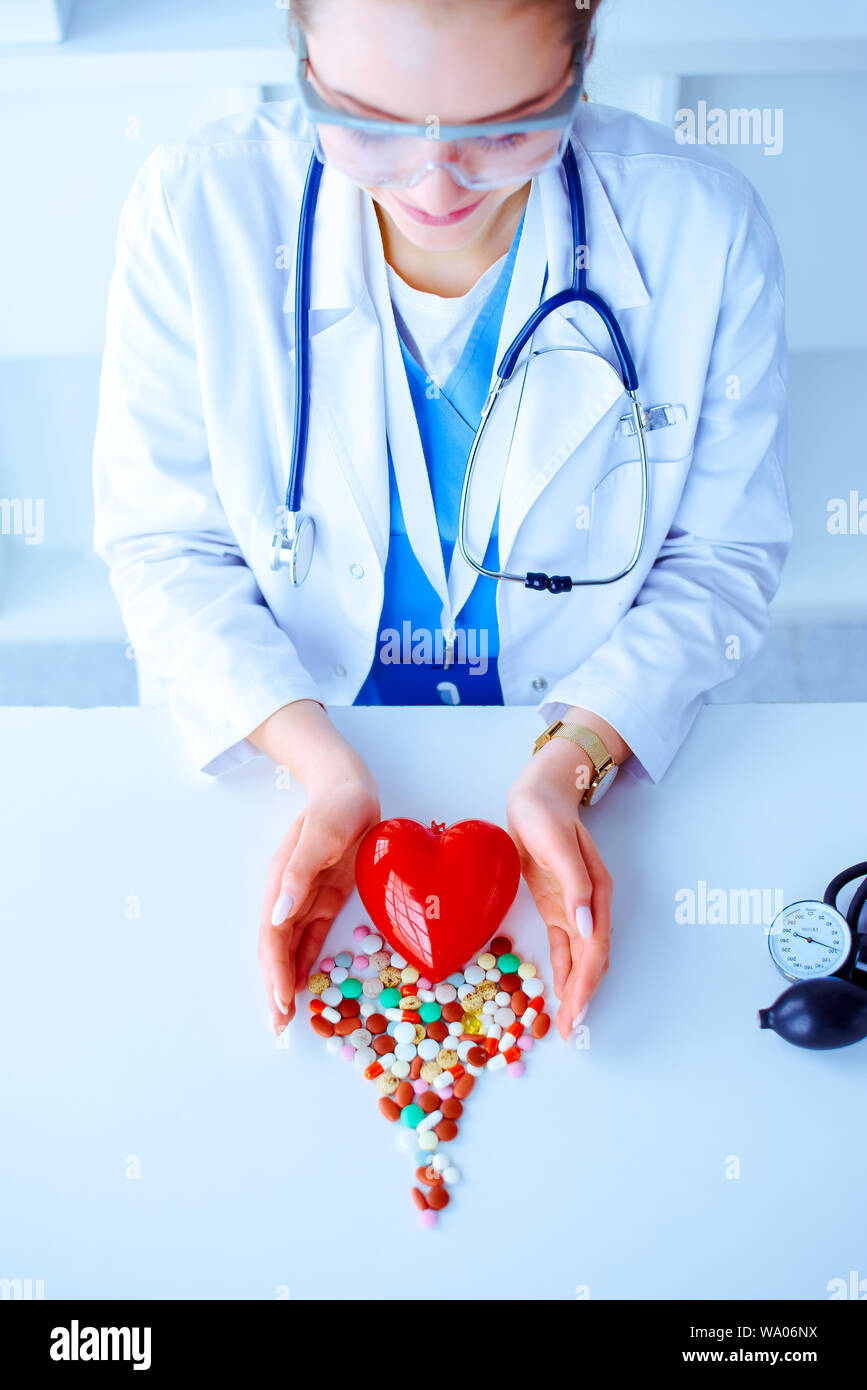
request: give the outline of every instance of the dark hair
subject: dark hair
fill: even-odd
[[[586,46],[595,14],[602,0],[426,0],[441,13],[450,8],[476,3],[518,10],[531,7],[557,13],[566,26],[566,35],[573,46]],[[291,0],[290,14],[304,31],[311,27],[317,0]],[[425,0],[415,0],[415,3],[425,3]],[[400,0],[406,5],[407,0]]]

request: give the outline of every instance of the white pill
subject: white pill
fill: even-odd
[[[395,1060],[390,1069],[392,1074],[399,1079],[403,1079],[408,1076],[410,1068],[409,1062],[402,1060]]]
[[[422,1003],[426,1003],[435,1002],[435,995],[433,991],[425,989],[420,989],[418,992],[418,997]]]
[[[499,1052],[504,1052],[516,1045],[516,1039],[511,1033],[505,1032],[499,1041],[498,1048]]]
[[[336,1007],[342,1002],[343,998],[342,991],[335,987],[329,987],[320,995],[325,1006]]]
[[[438,1109],[434,1111],[427,1113],[416,1128],[417,1132],[421,1133],[434,1128],[443,1119],[442,1111]]]
[[[483,1005],[482,1012],[487,1015],[492,1015],[496,1013],[498,1006],[494,1000],[486,1000]]]
[[[528,1007],[521,1016],[521,1021],[525,1027],[529,1027],[539,1015],[539,1011],[532,1007]]]
[[[498,1052],[488,1061],[486,1070],[490,1071],[499,1069],[507,1065],[505,1055]]]
[[[507,1007],[510,1003],[511,997],[506,991],[499,991],[495,996],[495,1002],[500,1007]]]
[[[333,1035],[326,1040],[326,1048],[328,1052],[333,1053],[339,1052],[343,1045],[344,1039],[335,1035]]]
[[[451,1036],[460,1037],[463,1032],[463,1028],[462,1023],[458,1022],[448,1024],[448,1031]]]
[[[485,971],[476,965],[471,965],[465,968],[464,974],[466,981],[472,985],[480,984],[485,978]]]
[[[353,1060],[357,1066],[367,1066],[376,1060],[377,1056],[372,1047],[366,1046],[358,1049],[355,1053]]]
[[[333,985],[339,985],[348,978],[349,972],[347,968],[337,966],[330,973],[330,979]]]
[[[494,1020],[496,1024],[504,1028],[508,1028],[511,1024],[515,1022],[515,1016],[513,1012],[510,1008],[505,1007],[498,1008],[494,1015]]]
[[[469,1052],[477,1043],[466,1040],[460,1043],[457,1049],[459,1059],[462,1063],[465,1062]]]
[[[496,1039],[500,1038],[502,1030],[498,1024],[494,1022],[489,1027],[485,1036],[488,1038]]]
[[[369,999],[374,1000],[378,998],[384,987],[380,979],[374,976],[364,980],[362,987],[363,993]]]
[[[408,963],[405,958],[396,953],[391,955],[390,962],[391,966],[396,969],[402,970],[406,967]]]
[[[456,997],[457,991],[455,985],[445,982],[437,985],[434,992],[436,1001],[442,1004],[452,1002]]]
[[[449,1185],[455,1185],[460,1179],[460,1173],[458,1169],[451,1164],[442,1170],[443,1182]]]
[[[500,980],[502,972],[498,968],[493,968],[485,972],[485,978],[488,980],[496,983]]]
[[[402,1021],[397,1023],[393,1033],[396,1043],[405,1043],[414,1041],[415,1037],[415,1026],[412,1022],[406,1021]]]
[[[412,1062],[417,1053],[416,1046],[412,1043],[405,1043],[398,1043],[395,1048],[394,1054],[397,1059],[402,1062]]]
[[[415,1148],[417,1145],[417,1137],[414,1129],[399,1126],[401,1131],[398,1137],[398,1143],[400,1147],[406,1149]]]
[[[391,1021],[400,1022],[402,1017],[401,1009],[390,1007],[385,1010],[385,1017]]]
[[[484,1067],[476,1067],[467,1061],[466,1066],[466,1070],[474,1077],[482,1074],[484,1070]]]
[[[380,937],[374,934],[369,934],[361,941],[361,952],[369,957],[371,955],[379,951],[382,945],[382,941]]]
[[[327,1007],[322,1012],[322,1017],[328,1021],[336,1025],[340,1021],[341,1016],[337,1009],[331,1007]]]
[[[418,1044],[417,1053],[425,1061],[434,1060],[440,1049],[440,1044],[431,1038],[426,1038]]]
[[[457,988],[458,999],[463,999],[475,993],[475,987],[469,984],[464,984]]]
[[[419,1148],[432,1153],[437,1147],[439,1142],[438,1137],[433,1133],[429,1131],[418,1134],[417,1143]]]
[[[532,978],[524,981],[522,987],[523,993],[530,999],[541,995],[544,991],[544,984],[537,978]]]
[[[379,1011],[377,1006],[373,1000],[367,999],[363,999],[360,1004],[360,1015],[363,1019],[367,1019],[373,1014]]]
[[[433,1157],[431,1161],[433,1166],[437,1171],[442,1172],[449,1166],[450,1161],[445,1151],[441,1151]]]
[[[361,1028],[357,1028],[350,1036],[349,1040],[351,1045],[357,1049],[370,1047],[372,1039],[372,1035],[367,1029]]]
[[[440,1091],[449,1087],[453,1084],[453,1078],[448,1071],[443,1071],[436,1076],[432,1083],[434,1089]]]

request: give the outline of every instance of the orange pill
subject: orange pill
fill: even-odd
[[[462,1005],[455,1001],[444,1004],[442,1011],[442,1018],[448,1023],[460,1022],[463,1016],[464,1011]]]
[[[448,1204],[450,1199],[449,1194],[444,1185],[440,1184],[429,1189],[426,1200],[429,1207],[436,1211],[444,1209]]]
[[[443,1118],[434,1128],[434,1132],[438,1139],[443,1142],[448,1142],[454,1139],[457,1135],[458,1131],[458,1127],[454,1120]]]
[[[367,1018],[365,1026],[370,1033],[374,1036],[378,1036],[386,1031],[388,1025],[388,1021],[382,1014],[372,1014]]]
[[[334,1032],[339,1036],[348,1036],[357,1030],[358,1026],[358,1020],[355,1016],[341,1019],[334,1027]]]
[[[396,1044],[394,1039],[391,1035],[385,1034],[381,1034],[373,1038],[372,1045],[375,1052],[380,1056],[389,1054],[395,1050]]]
[[[428,1024],[426,1031],[428,1037],[437,1042],[442,1042],[449,1036],[447,1024],[440,1020]]]
[[[531,1028],[531,1032],[534,1039],[539,1039],[545,1036],[550,1027],[550,1017],[542,1012],[533,1022]]]
[[[385,1096],[379,1100],[378,1105],[381,1112],[385,1118],[391,1122],[397,1121],[400,1116],[400,1108],[391,1097]]]
[[[384,1070],[383,1066],[378,1060],[365,1067],[364,1075],[366,1079],[372,1080],[383,1074]]]
[[[521,1060],[521,1052],[517,1047],[513,1047],[506,1050],[504,1054],[503,1054],[507,1063],[511,1063]]]
[[[320,997],[315,997],[310,1002],[310,1010],[312,1014],[317,1015],[322,1013],[326,1006]]]
[[[419,1023],[421,1021],[419,1012],[415,1010],[410,1009],[401,1011],[401,1021],[407,1021],[415,1023]]]
[[[416,1180],[422,1183],[429,1187],[433,1187],[442,1183],[442,1176],[438,1170],[429,1164],[428,1166],[421,1166],[416,1169]]]
[[[441,1103],[437,1094],[433,1089],[424,1092],[416,1098],[416,1102],[425,1113],[431,1113],[436,1110],[441,1108]]]
[[[428,1201],[424,1193],[418,1188],[412,1188],[412,1197],[415,1204],[422,1211],[426,1210],[428,1206]]]
[[[407,1080],[403,1080],[399,1084],[394,1096],[396,1103],[402,1108],[410,1104],[414,1101],[414,1092],[411,1083]]]
[[[444,1118],[448,1120],[456,1120],[461,1116],[463,1109],[461,1101],[453,1096],[441,1101],[439,1107]]]
[[[423,1061],[418,1055],[411,1060],[410,1067],[409,1078],[413,1081],[418,1080],[420,1076]]]
[[[465,1100],[469,1095],[473,1089],[475,1082],[475,1078],[468,1074],[464,1074],[454,1085],[454,1095],[461,1100]]]
[[[488,1059],[488,1054],[482,1046],[476,1045],[468,1051],[466,1059],[470,1066],[477,1067],[484,1067]]]
[[[528,1005],[528,999],[523,990],[519,989],[511,994],[510,1002],[510,1006],[516,1017],[520,1017],[524,1012]]]
[[[334,1027],[331,1022],[319,1016],[314,1016],[311,1021],[311,1026],[318,1035],[325,1038],[331,1037],[335,1031]]]

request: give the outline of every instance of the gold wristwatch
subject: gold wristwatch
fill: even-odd
[[[556,737],[566,738],[586,752],[594,765],[595,773],[589,785],[580,799],[579,804],[587,806],[596,804],[610,787],[619,769],[599,736],[587,727],[579,724],[569,724],[557,719],[536,739],[533,749],[534,755],[546,744]]]

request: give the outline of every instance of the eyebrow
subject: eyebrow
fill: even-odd
[[[471,122],[457,124],[481,124],[503,120],[519,115],[529,107],[533,106],[543,100],[548,93],[544,92],[534,97],[527,99],[509,108],[487,116],[474,118]],[[331,89],[336,95],[352,102],[369,113],[398,123],[405,122],[405,118],[385,111],[362,101],[355,96],[338,89]],[[445,126],[453,123],[444,122]]]

